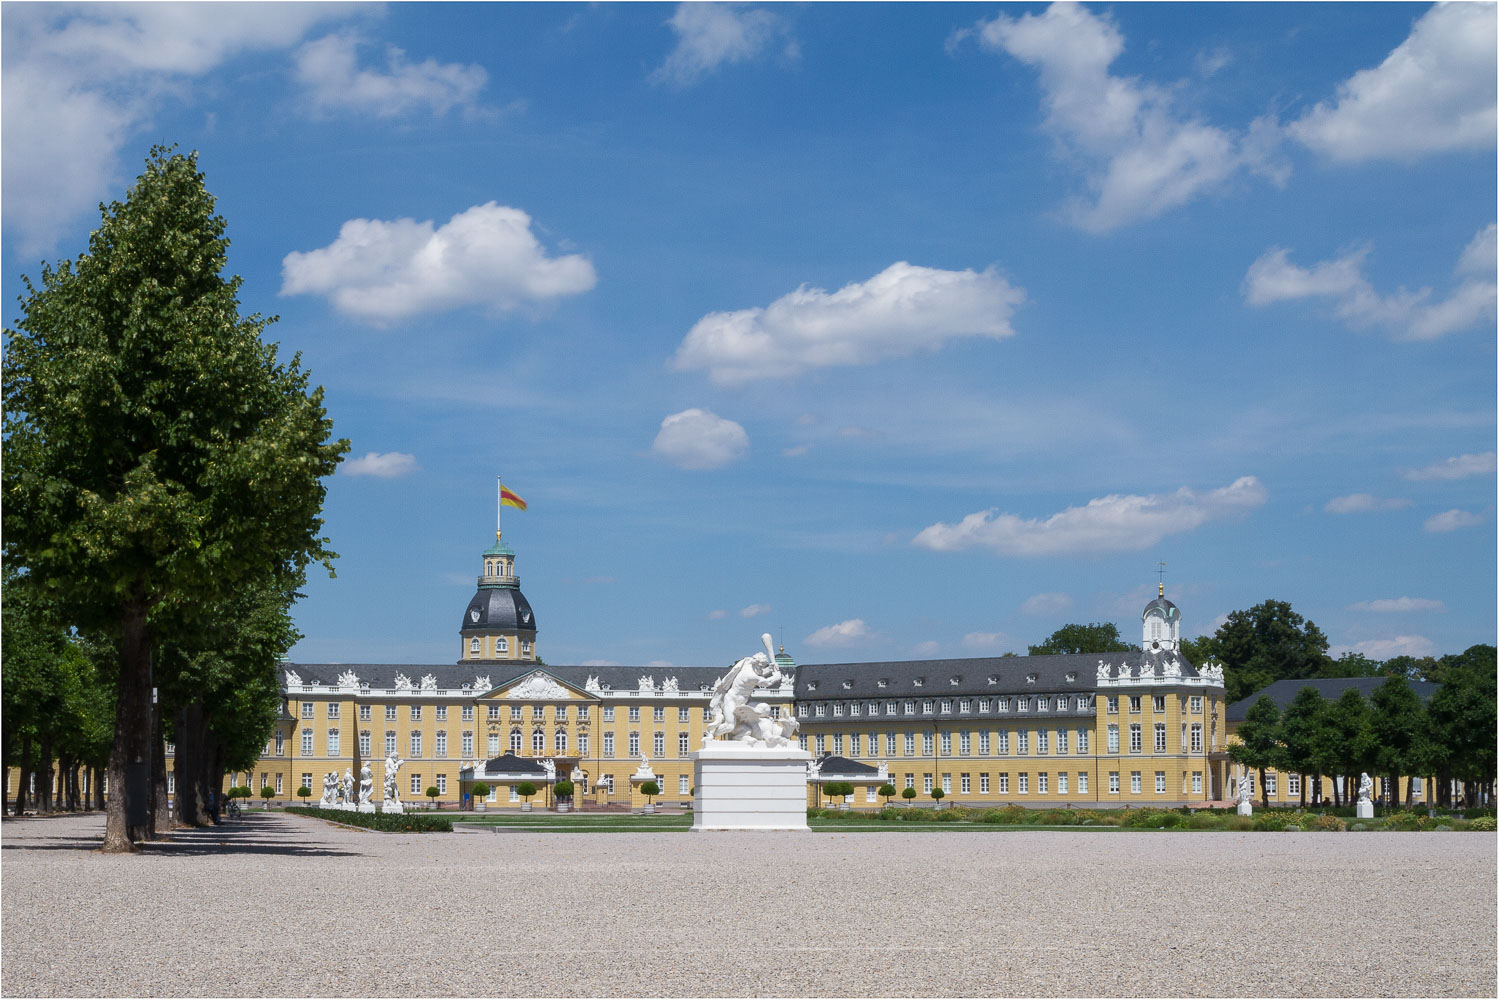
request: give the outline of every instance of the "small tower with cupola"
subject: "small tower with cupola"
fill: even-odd
[[[537,660],[536,643],[537,627],[533,611],[520,589],[519,578],[515,571],[515,553],[503,540],[501,531],[497,526],[495,542],[481,553],[483,573],[478,577],[476,592],[466,608],[460,630],[461,644],[459,662],[500,662],[533,663]]]
[[[1142,612],[1142,634],[1141,649],[1147,652],[1173,652],[1179,648],[1180,638],[1180,612],[1175,604],[1164,598],[1164,583],[1158,585],[1158,595],[1146,605]]]

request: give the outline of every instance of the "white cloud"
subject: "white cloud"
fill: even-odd
[[[1087,231],[1104,232],[1133,221],[1151,218],[1220,187],[1242,168],[1266,171],[1279,179],[1285,168],[1268,165],[1268,156],[1276,140],[1276,128],[1268,119],[1254,124],[1242,137],[1176,112],[1171,90],[1138,79],[1111,75],[1108,68],[1124,50],[1124,39],[1112,22],[1072,3],[1053,3],[1042,15],[1000,16],[976,26],[981,46],[1005,53],[1039,70],[1047,128],[1070,156],[1082,162],[1090,197],[1074,199],[1068,209],[1073,222]]]
[[[769,604],[752,604],[744,608],[739,612],[742,618],[749,618],[770,612],[772,609]]]
[[[381,453],[370,451],[360,458],[343,462],[338,469],[340,474],[357,477],[366,476],[381,478],[395,478],[407,475],[419,469],[413,454],[399,452]]]
[[[0,72],[0,143],[4,148],[5,227],[15,234],[21,254],[42,254],[54,247],[64,228],[90,212],[99,203],[122,193],[121,149],[168,103],[191,98],[194,82],[233,57],[250,51],[288,49],[318,22],[360,13],[352,6],[315,4],[163,4],[7,5],[3,21],[3,68]]]
[[[1440,600],[1406,597],[1391,599],[1381,599],[1354,603],[1347,607],[1351,611],[1379,613],[1436,612],[1443,612],[1447,610],[1445,604]]]
[[[916,643],[912,648],[912,652],[915,656],[923,658],[930,658],[935,656],[941,650],[941,644],[934,640],[927,640]]]
[[[1153,546],[1168,535],[1192,530],[1210,521],[1240,515],[1265,503],[1268,493],[1255,476],[1245,476],[1227,486],[1201,494],[1184,486],[1174,493],[1143,496],[1113,494],[1092,500],[1082,507],[1070,507],[1045,519],[1025,519],[1012,514],[997,514],[995,508],[970,514],[956,525],[940,522],[923,529],[913,540],[914,544],[936,551],[953,551],[981,547],[1003,555],[1030,556],[1117,551],[1136,551]]]
[[[727,617],[728,611],[721,609],[717,609],[709,612],[706,616],[708,620],[721,620]]]
[[[338,238],[326,248],[289,254],[283,259],[281,295],[314,294],[326,296],[341,313],[372,323],[384,323],[418,314],[477,306],[499,311],[539,304],[590,290],[597,280],[592,264],[582,254],[549,257],[531,230],[531,217],[524,211],[490,202],[464,210],[439,228],[431,221],[354,219],[343,223]]]
[[[722,65],[750,61],[768,49],[775,40],[788,32],[782,20],[768,10],[705,2],[681,3],[667,23],[677,36],[677,44],[663,64],[650,75],[651,82],[684,87],[696,82]],[[789,40],[784,51],[788,57],[795,58],[797,50],[795,40]]]
[[[1350,649],[1372,659],[1382,660],[1402,655],[1416,657],[1433,656],[1437,651],[1436,644],[1426,637],[1415,635],[1403,635],[1388,639],[1368,640],[1354,644]]]
[[[334,33],[301,46],[296,56],[295,78],[304,87],[307,102],[314,113],[349,112],[386,118],[418,113],[441,115],[454,108],[476,111],[478,95],[487,82],[487,73],[481,66],[438,62],[431,59],[412,64],[401,49],[391,45],[385,48],[386,71],[358,67],[358,50],[362,42],[357,33]]]
[[[693,325],[669,365],[675,371],[706,369],[716,383],[737,383],[755,379],[790,376],[815,368],[867,364],[936,349],[953,338],[974,337],[1001,339],[1014,334],[1009,319],[1026,294],[993,271],[951,271],[917,266],[900,261],[864,282],[853,282],[832,293],[805,285],[764,307],[708,314]]]
[[[1013,648],[1014,644],[1012,639],[1003,632],[971,632],[964,635],[962,642],[965,649],[977,652],[999,653]]]
[[[1335,315],[1348,326],[1357,329],[1378,328],[1401,340],[1429,340],[1494,319],[1496,287],[1492,263],[1485,270],[1477,266],[1485,257],[1492,262],[1496,226],[1492,224],[1478,233],[1463,253],[1458,269],[1459,284],[1445,300],[1433,301],[1430,287],[1411,292],[1403,288],[1384,296],[1376,292],[1363,273],[1363,262],[1371,248],[1363,247],[1331,260],[1320,262],[1307,269],[1289,262],[1287,248],[1271,248],[1250,265],[1241,289],[1249,305],[1258,307],[1289,300],[1320,298],[1332,301]]]
[[[1444,533],[1482,524],[1484,519],[1481,515],[1459,509],[1452,509],[1429,517],[1423,524],[1424,530],[1431,533]]]
[[[863,620],[856,618],[833,625],[826,626],[815,631],[803,640],[806,645],[820,648],[858,645],[870,638],[872,634]]]
[[[1496,452],[1489,452],[1477,454],[1465,454],[1448,458],[1419,469],[1408,470],[1402,473],[1403,478],[1410,481],[1443,480],[1455,480],[1480,475],[1493,475],[1496,471]]]
[[[743,427],[734,421],[719,417],[710,411],[692,408],[666,417],[652,445],[652,452],[664,460],[680,468],[694,470],[714,469],[730,464],[743,456],[749,445],[749,439]]]
[[[1031,596],[1021,604],[1020,609],[1024,614],[1035,616],[1049,616],[1059,614],[1071,608],[1074,600],[1067,594],[1062,592],[1043,592]]]
[[[1427,155],[1457,150],[1493,150],[1496,131],[1496,9],[1493,3],[1452,3],[1433,6],[1415,24],[1409,36],[1377,67],[1361,70],[1339,85],[1336,102],[1321,102],[1286,128],[1289,134],[1319,154],[1334,160],[1352,162],[1376,159],[1414,160]]]
[[[611,667],[620,665],[618,662],[605,659],[591,659],[584,661],[581,665],[588,667]]]
[[[1367,493],[1355,493],[1330,499],[1323,508],[1326,512],[1334,514],[1345,514],[1405,509],[1412,506],[1412,501],[1404,498],[1379,498]]]

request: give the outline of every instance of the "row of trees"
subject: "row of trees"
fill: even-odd
[[[1343,788],[1354,789],[1361,771],[1384,776],[1393,797],[1400,778],[1423,777],[1434,780],[1437,805],[1449,806],[1452,781],[1463,782],[1467,802],[1477,802],[1479,788],[1495,781],[1496,663],[1493,646],[1474,646],[1462,654],[1467,664],[1449,671],[1441,687],[1424,703],[1403,674],[1392,674],[1366,698],[1353,687],[1331,702],[1312,686],[1303,687],[1284,709],[1264,695],[1252,704],[1236,731],[1240,742],[1229,747],[1229,758],[1258,772],[1262,796],[1268,806],[1265,778],[1267,769],[1306,775],[1343,776]],[[1344,796],[1335,779],[1330,790],[1336,805],[1342,805]],[[1411,805],[1413,788],[1407,783],[1404,804]],[[1303,781],[1300,794],[1303,807],[1309,790]]]
[[[175,741],[178,820],[194,825],[205,821],[204,802],[228,770],[249,768],[267,739],[280,704],[274,665],[297,638],[288,611],[310,563],[334,559],[320,533],[324,484],[349,444],[332,438],[320,388],[312,388],[298,358],[285,362],[261,335],[271,320],[239,316],[239,278],[223,276],[229,243],[195,158],[157,147],[125,200],[105,207],[86,254],[43,270],[39,289],[27,279],[22,320],[8,334],[3,370],[6,685],[5,762],[50,769],[53,758],[107,767],[109,794],[104,850],[127,851],[154,834],[165,813],[164,740]],[[11,644],[19,639],[28,651],[18,696]]]

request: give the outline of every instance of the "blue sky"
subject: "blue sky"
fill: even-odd
[[[308,581],[294,660],[439,663],[457,658],[459,620],[493,531],[496,474],[531,505],[503,521],[550,663],[718,665],[755,648],[768,630],[801,662],[1019,653],[1067,621],[1116,621],[1131,635],[1159,566],[1193,634],[1268,597],[1287,601],[1325,630],[1337,652],[1440,654],[1495,640],[1495,7],[1404,5],[219,5],[6,5],[3,10],[4,277],[13,324],[23,275],[83,250],[99,201],[120,197],[154,142],[194,149],[226,219],[245,310],[280,315],[270,335],[303,356],[352,455],[330,483],[326,515],[338,576]]]

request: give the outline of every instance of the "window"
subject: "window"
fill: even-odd
[[[542,705],[536,705],[531,707],[531,716],[534,722],[540,723],[544,721],[546,712],[546,706]]]
[[[1027,755],[1029,752],[1029,731],[1022,730],[1017,733],[1017,749],[1016,751],[1018,755]]]
[[[689,795],[691,787],[689,775],[683,774],[679,776],[678,788],[679,787],[679,796],[685,797]]]
[[[849,757],[860,757],[860,734],[855,733],[849,735]],[[877,744],[877,736],[871,734],[869,737],[872,746]]]
[[[941,702],[941,708],[940,710],[942,714],[950,714],[952,710],[952,701],[949,699],[943,699]]]
[[[1046,730],[1038,730],[1036,735],[1037,737],[1037,754],[1045,754],[1049,753],[1049,732]]]
[[[1301,776],[1298,774],[1291,774],[1287,776],[1287,792],[1288,796],[1296,797],[1300,795],[1301,791]]]
[[[1039,712],[1045,712],[1049,711],[1050,705],[1050,698],[1046,696],[1041,696],[1036,699],[1036,710]]]
[[[824,717],[826,709],[824,704],[819,703],[814,706],[814,716],[818,718]]]
[[[367,758],[372,757],[372,736],[368,729],[360,732],[358,737],[361,756]]]
[[[1130,752],[1137,754],[1142,752],[1142,724],[1134,723],[1130,725]]]
[[[979,748],[979,754],[986,757],[990,752],[990,736],[989,732],[985,731],[979,734],[978,744]]]
[[[1010,698],[999,698],[997,701],[997,711],[1001,713],[1005,713],[1010,711]]]
[[[1154,728],[1154,749],[1156,753],[1165,753],[1167,744],[1166,735],[1166,725],[1163,723],[1155,723]]]
[[[533,645],[531,641],[527,640],[522,640],[522,655],[529,657],[531,654]]]
[[[1109,794],[1118,794],[1120,791],[1119,772],[1115,771],[1109,771]]]
[[[438,774],[435,779],[435,783],[440,795],[445,795],[447,791],[447,774]]]
[[[800,718],[804,718],[808,716],[809,708],[808,704],[802,703],[797,705],[797,716]]]
[[[1107,714],[1118,714],[1118,696],[1108,696],[1106,700],[1106,710]]]
[[[444,705],[440,705],[435,707],[435,716],[437,721],[447,721],[447,717],[448,707]]]
[[[1141,711],[1141,704],[1142,700],[1141,696],[1129,696],[1129,708],[1130,714],[1139,714]]]
[[[933,777],[931,773],[923,773],[923,792],[929,795],[933,788]]]
[[[1084,755],[1089,754],[1090,736],[1090,731],[1086,729],[1079,729],[1077,732],[1077,753]]]
[[[1068,775],[1064,772],[1059,772],[1057,778],[1057,791],[1059,795],[1064,795],[1068,794]]]
[[[653,721],[658,722],[665,722],[665,710],[664,706],[655,706],[653,709]]]
[[[951,777],[950,773],[943,773],[941,777],[941,785],[945,796],[946,795],[951,794]]]
[[[934,756],[934,742],[932,733],[922,733],[922,756]]]
[[[602,737],[602,756],[606,758],[613,758],[615,755],[615,734],[611,732],[605,732]]]
[[[396,750],[396,731],[386,731],[384,740],[385,752],[387,756],[395,754]]]
[[[885,738],[887,755],[892,756],[896,755],[897,737],[895,733],[888,733]]]
[[[661,758],[665,756],[665,736],[664,732],[658,731],[653,734],[653,755],[657,758]]]
[[[690,752],[690,738],[689,734],[685,732],[678,733],[678,756],[683,758],[687,757]]]
[[[961,755],[969,755],[971,752],[971,735],[967,731],[960,733],[959,740],[959,751]]]
[[[971,701],[968,699],[961,699],[959,702],[959,711],[962,713],[969,713],[971,710]]]
[[[933,700],[928,699],[922,701],[922,714],[933,714],[934,708],[934,704]]]
[[[1192,714],[1201,714],[1202,710],[1202,697],[1199,695],[1193,695],[1189,700],[1190,710]]]
[[[799,748],[804,751],[808,751],[808,738],[804,733],[798,736]]]
[[[1191,724],[1191,741],[1190,748],[1192,753],[1200,753],[1203,747],[1202,738],[1202,725],[1198,723]]]
[[[331,727],[327,732],[326,745],[326,752],[327,756],[339,756],[341,752],[341,746],[340,731]]]
[[[1277,792],[1277,775],[1273,773],[1266,774],[1264,783],[1265,787],[1265,795],[1268,797],[1275,797]]]
[[[971,788],[971,783],[970,774],[963,771],[960,775],[960,794],[970,794]]]
[[[1163,794],[1166,790],[1166,779],[1164,771],[1155,771],[1155,790],[1157,794]]]
[[[1008,755],[1010,752],[1010,736],[1009,731],[1001,731],[997,734],[998,738],[998,747],[997,751],[999,755]]]
[[[283,773],[277,772],[274,777],[274,788],[275,792],[279,797],[283,792]]]
[[[1037,777],[1037,790],[1038,794],[1049,794],[1049,774],[1045,772],[1040,772]]]
[[[275,743],[275,756],[285,756],[285,743],[286,735],[284,731],[278,729],[275,733],[274,739]]]
[[[978,699],[978,713],[989,713],[991,706],[991,702],[989,698]]]
[[[554,749],[557,754],[566,754],[568,750],[568,731],[559,727],[554,733]]]
[[[678,723],[686,723],[690,721],[690,707],[678,707]]]
[[[329,720],[340,719],[340,704],[336,703],[330,703],[326,706],[327,710],[327,717]]]
[[[613,722],[615,718],[615,710],[613,706],[602,706],[602,720],[605,722]]]
[[[1025,795],[1029,793],[1029,772],[1019,772],[1017,782],[1017,794]]]
[[[470,641],[469,651],[471,656],[477,656],[481,653],[480,639],[477,637],[472,637]]]
[[[1114,754],[1119,752],[1120,745],[1119,738],[1119,728],[1117,724],[1109,724],[1107,727],[1107,739],[1106,744],[1108,753]]]
[[[417,759],[422,756],[422,733],[413,731],[410,735],[410,758]]]
[[[628,722],[639,722],[641,717],[639,706],[628,706]]]
[[[1022,697],[1016,699],[1016,712],[1026,712],[1030,711],[1030,697]]]
[[[833,746],[833,753],[839,755],[843,755],[843,734],[834,734],[832,738]]]
[[[858,717],[861,713],[861,703],[856,701],[854,702],[850,702],[848,706],[849,715],[853,717]]]
[[[312,785],[312,773],[303,773],[301,776],[301,783],[299,787],[306,787],[311,789]]]
[[[822,734],[818,734],[815,738],[816,753],[820,755],[826,752],[826,737]]]
[[[945,732],[941,734],[941,740],[942,754],[950,756],[952,752],[952,737],[950,733]]]
[[[508,638],[502,636],[496,638],[496,655],[508,655]]]
[[[832,703],[832,715],[835,717],[842,717],[844,713],[844,704],[840,702]]]
[[[1153,709],[1156,714],[1164,714],[1166,710],[1166,701],[1165,696],[1158,695],[1153,697]]]
[[[462,708],[461,717],[462,721],[473,721],[474,715],[474,710],[472,705],[464,705]]]
[[[906,773],[904,776],[904,787],[909,788],[914,788],[914,775],[910,773]]]
[[[1131,794],[1140,794],[1142,789],[1141,782],[1141,772],[1137,771],[1131,771]]]
[[[998,790],[1001,795],[1009,794],[1009,775],[1006,771],[998,774]]]
[[[631,731],[628,737],[628,754],[631,759],[638,758],[640,754],[640,734],[636,731]]]
[[[445,758],[447,755],[447,731],[437,731],[435,738],[435,756],[439,758]]]
[[[545,752],[545,735],[543,730],[539,728],[534,728],[532,734],[532,754],[539,755]]]
[[[990,791],[989,773],[984,772],[979,775],[979,790],[980,794],[987,795]]]
[[[1068,747],[1068,731],[1059,729],[1056,735],[1057,753],[1060,755],[1065,755],[1069,752]]]
[[[915,714],[915,701],[904,701],[903,708],[904,714],[909,715]]]
[[[500,752],[500,742],[499,735],[495,733],[489,733],[487,739],[487,754],[490,758],[499,756]],[[514,748],[518,751],[519,747]]]
[[[303,719],[314,719],[314,706],[312,702],[301,702],[301,713],[300,717]]]
[[[474,752],[473,748],[474,744],[472,731],[463,731],[461,739],[461,755],[466,758],[471,758]]]
[[[425,793],[421,778],[421,774],[417,773],[412,773],[410,777],[410,793],[414,796],[419,796]]]
[[[580,733],[577,740],[578,752],[579,757],[588,757],[590,752],[589,736],[587,733]]]

